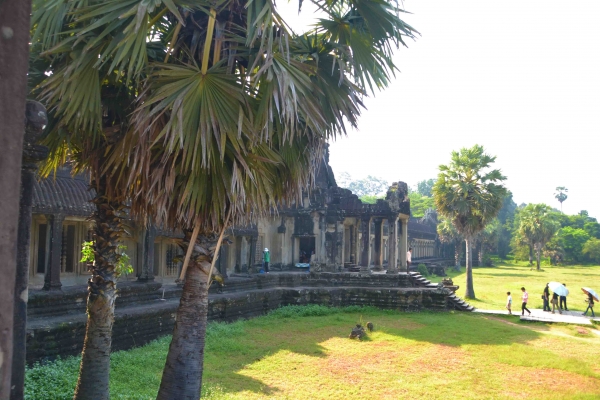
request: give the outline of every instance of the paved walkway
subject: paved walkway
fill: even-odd
[[[583,316],[580,311],[563,311],[562,315],[557,312],[554,314],[538,309],[531,309],[531,315],[521,316],[519,308],[518,312],[513,312],[512,316],[519,317],[524,321],[531,321],[551,323],[562,323],[584,325],[592,325],[592,321],[600,322],[600,317],[592,318],[587,316]],[[507,310],[491,310],[475,309],[474,312],[486,314],[504,315],[508,315]]]

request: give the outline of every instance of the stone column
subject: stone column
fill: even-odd
[[[142,267],[141,272],[138,278],[138,282],[144,282],[153,281],[155,277],[154,274],[154,243],[156,236],[156,228],[150,223],[144,230],[143,234],[142,255]]]
[[[399,260],[400,258],[400,271],[404,270],[408,273],[407,264],[407,259],[406,254],[408,250],[408,240],[407,223],[407,219],[399,219],[400,228],[399,226],[399,232],[401,232],[400,237],[399,249],[400,255]]]
[[[375,227],[374,250],[374,270],[379,271],[383,269],[383,219],[375,219]]]
[[[398,272],[397,264],[398,260],[398,217],[393,217],[388,219],[389,225],[389,230],[388,249],[389,253],[388,260],[388,267],[387,274],[397,274]]]
[[[362,250],[361,248],[360,269],[361,273],[369,273],[369,268],[370,240],[370,217],[365,217],[361,219],[361,224],[360,228],[362,232],[362,238],[361,242]]]
[[[23,147],[23,152],[21,172],[21,185],[19,209],[19,217],[17,237],[17,250],[14,309],[13,351],[11,393],[11,399],[22,399],[24,387],[26,348],[26,330],[29,268],[30,260],[30,245],[32,218],[32,205],[33,189],[39,162],[48,157],[48,147],[35,144],[40,138],[47,123],[46,110],[39,102],[28,101],[26,107],[26,126]]]
[[[61,290],[62,285],[60,280],[61,266],[62,238],[62,226],[64,219],[64,215],[60,214],[55,214],[51,215],[47,215],[47,226],[49,229],[49,245],[47,248],[49,252],[48,262],[46,266],[45,277],[44,290]]]
[[[249,243],[250,247],[249,252],[248,251],[249,255],[248,272],[255,264],[256,252],[257,238],[256,236],[253,236],[249,238]]]

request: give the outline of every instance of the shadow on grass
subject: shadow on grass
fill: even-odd
[[[383,340],[401,342],[403,346],[410,345],[409,341],[430,343],[434,345],[458,347],[465,345],[500,345],[525,344],[539,337],[541,333],[519,326],[519,322],[508,324],[495,316],[478,315],[469,313],[437,313],[433,312],[407,313],[392,311],[368,309],[361,313],[343,313],[314,317],[301,317],[278,320],[268,317],[248,321],[244,337],[239,338],[242,345],[248,346],[246,354],[241,358],[238,354],[227,351],[211,355],[205,365],[205,384],[218,384],[224,394],[235,395],[245,391],[263,394],[277,394],[281,389],[268,385],[264,380],[251,378],[247,375],[269,376],[274,369],[298,367],[298,373],[309,371],[311,363],[320,363],[319,359],[329,357],[328,346],[340,346],[339,339],[351,341],[347,337],[355,323],[361,319],[375,323],[375,333],[384,332],[388,338]],[[368,336],[361,341],[354,340],[347,343],[353,351],[360,351],[356,346],[369,346],[377,341]],[[282,353],[288,352],[294,354],[277,358]],[[218,368],[218,374],[209,373]],[[310,361],[311,356],[318,360]]]

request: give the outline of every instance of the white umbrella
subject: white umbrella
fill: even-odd
[[[551,291],[555,293],[559,296],[566,296],[569,294],[569,290],[562,284],[557,282],[549,282],[549,287]]]
[[[585,287],[581,287],[582,291],[587,294],[591,294],[596,300],[600,302],[600,299],[597,293],[592,289]]]

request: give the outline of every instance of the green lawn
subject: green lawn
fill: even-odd
[[[527,266],[515,264],[504,263],[497,267],[485,268],[474,268],[473,273],[474,288],[476,300],[469,300],[469,303],[478,308],[503,310],[506,303],[506,291],[512,292],[513,300],[513,309],[520,310],[521,294],[520,288],[525,287],[529,294],[529,308],[543,308],[543,302],[540,296],[547,282],[554,281],[565,283],[570,291],[567,301],[568,310],[584,311],[588,304],[584,302],[585,297],[581,290],[581,286],[589,287],[600,293],[600,266],[544,266],[540,272]],[[466,278],[464,266],[459,273],[448,270],[448,275],[452,278],[454,284],[461,286],[456,293],[462,297],[464,293]],[[439,282],[443,278],[437,277],[428,277],[433,282]]]
[[[207,339],[203,395],[212,399],[396,399],[400,398],[435,399],[459,398],[476,399],[510,398],[553,399],[596,399],[600,397],[600,338],[595,328],[520,322],[512,318],[466,313],[410,313],[352,308],[340,310],[314,306],[302,308],[285,307],[268,316],[230,324],[210,324]],[[145,347],[114,354],[112,358],[111,399],[148,399],[155,398],[168,346],[168,337]],[[29,399],[70,399],[76,379],[78,359],[71,359],[28,370],[26,388]],[[359,321],[374,323],[376,329],[365,341],[347,339],[352,326]]]

